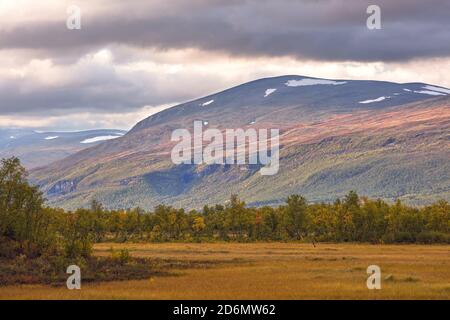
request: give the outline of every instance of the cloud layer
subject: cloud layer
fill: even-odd
[[[403,82],[405,73],[410,77],[407,81],[425,81],[448,86],[450,81],[444,71],[450,57],[450,2],[446,0],[378,0],[376,4],[381,7],[382,29],[373,31],[366,29],[367,7],[373,1],[357,0],[245,0],[184,0],[78,1],[77,5],[82,9],[82,30],[70,30],[66,28],[67,8],[72,2],[49,0],[45,1],[5,0],[0,5],[0,126],[3,119],[38,117],[44,112],[55,117],[66,117],[70,114],[89,112],[99,114],[139,113],[145,108],[171,104],[189,99],[260,76],[299,73],[326,77],[379,78]],[[425,65],[437,71],[434,75],[424,75],[418,72]]]
[[[446,56],[450,54],[450,2],[446,0],[421,1],[417,0],[380,0],[376,2],[381,8],[383,29],[376,32],[366,29],[366,9],[373,1],[323,0],[295,0],[199,1],[161,0],[114,2],[104,10],[92,9],[88,2],[78,5],[82,10],[82,30],[74,32],[65,28],[65,14],[46,21],[37,20],[27,23],[14,23],[0,31],[0,48],[11,48],[37,49],[66,54],[68,50],[75,50],[97,48],[113,43],[118,43],[139,47],[147,47],[164,49],[193,47],[203,50],[220,51],[235,55],[253,56],[257,55],[278,56],[285,55],[316,60],[397,61],[415,58]]]

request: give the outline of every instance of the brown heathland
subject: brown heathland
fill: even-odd
[[[309,244],[283,243],[253,243],[249,244],[227,243],[199,244],[169,243],[165,244],[100,244],[95,246],[95,255],[108,255],[112,245],[115,249],[127,248],[134,257],[146,257],[173,261],[169,268],[170,276],[159,276],[144,280],[139,280],[97,283],[82,283],[82,290],[70,291],[63,286],[58,287],[38,285],[0,287],[0,299],[450,299],[450,245],[375,245],[353,244],[319,244],[316,248]],[[366,267],[374,264],[380,266],[382,271],[382,290],[368,290],[366,286]],[[186,266],[186,262],[194,262],[192,268]],[[177,261],[182,262],[177,266]],[[209,262],[204,264],[198,262]]]

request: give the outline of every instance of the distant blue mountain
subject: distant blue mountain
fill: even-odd
[[[24,165],[29,169],[46,165],[54,161],[58,160],[75,153],[81,150],[98,144],[106,140],[113,139],[124,135],[127,131],[111,129],[106,129],[71,132],[41,132],[28,129],[6,128],[0,128],[0,158],[15,156],[19,157]]]

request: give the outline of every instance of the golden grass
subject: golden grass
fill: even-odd
[[[95,246],[96,255],[108,255],[109,247],[129,249],[134,256],[195,261],[202,260],[229,261],[212,268],[172,270],[177,275],[143,280],[87,284],[82,282],[82,290],[70,291],[64,287],[55,287],[38,285],[14,286],[0,288],[0,299],[450,299],[450,246],[335,244],[320,244],[315,248],[310,244],[276,243],[233,244],[227,243],[202,244],[100,244]],[[366,286],[366,268],[373,264],[380,265],[382,272],[382,290],[368,290]]]

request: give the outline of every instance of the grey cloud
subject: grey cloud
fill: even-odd
[[[73,85],[62,87],[40,87],[26,93],[23,93],[20,85],[9,84],[0,88],[0,107],[2,115],[23,113],[28,114],[42,114],[43,110],[49,115],[61,114],[85,110],[111,112],[123,111],[124,105],[128,109],[132,110],[151,102],[160,103],[164,98],[150,99],[146,93],[148,88],[140,88],[134,85],[124,83],[119,80],[85,86],[79,86]]]
[[[122,8],[116,4],[117,13],[94,16],[84,21],[82,31],[66,30],[64,21],[35,24],[25,24],[12,28],[0,30],[0,48],[21,48],[47,50],[53,55],[64,54],[72,50],[78,52],[111,44],[123,44],[136,47],[169,48],[195,47],[204,50],[219,51],[240,56],[291,56],[318,60],[337,61],[349,60],[358,61],[398,61],[424,57],[440,57],[450,55],[450,2],[446,0],[421,1],[417,0],[376,0],[382,11],[383,30],[371,31],[366,28],[366,7],[374,1],[346,0],[305,0],[301,1],[287,0],[276,1],[260,0],[234,1],[167,1],[156,0],[148,2],[142,1],[123,2]]]
[[[67,81],[54,85],[43,84],[33,78],[3,80],[0,73],[0,115],[63,115],[76,112],[113,113],[133,112],[145,105],[155,105],[175,103],[226,87],[231,83],[220,74],[215,77],[211,74],[199,76],[188,72],[176,75],[168,75],[146,72],[117,73],[111,65],[88,65],[83,68],[77,67],[80,57],[106,47],[112,47],[116,62],[144,61],[149,48],[160,50],[171,49],[196,48],[206,51],[215,51],[241,57],[268,56],[290,56],[321,61],[404,61],[409,59],[450,56],[450,0],[421,1],[417,0],[376,0],[382,11],[382,30],[370,31],[366,28],[366,8],[373,1],[359,0],[271,0],[178,0],[126,1],[111,0],[104,3],[110,9],[103,14],[83,15],[81,31],[66,30],[64,15],[60,21],[51,20],[37,23],[22,22],[9,26],[0,26],[0,50],[20,53],[19,65],[28,58],[43,59],[51,58],[54,64],[74,74]]]
[[[64,66],[62,73],[69,74],[61,83],[43,84],[32,78],[28,79],[19,78],[0,81],[0,115],[42,115],[43,110],[46,116],[58,116],[78,112],[117,113],[133,112],[145,106],[155,106],[183,101],[196,97],[206,90],[225,85],[220,78],[209,75],[196,80],[192,74],[184,73],[175,75],[136,71],[118,72],[109,64],[102,65],[90,62],[86,64],[78,64],[74,66]]]

